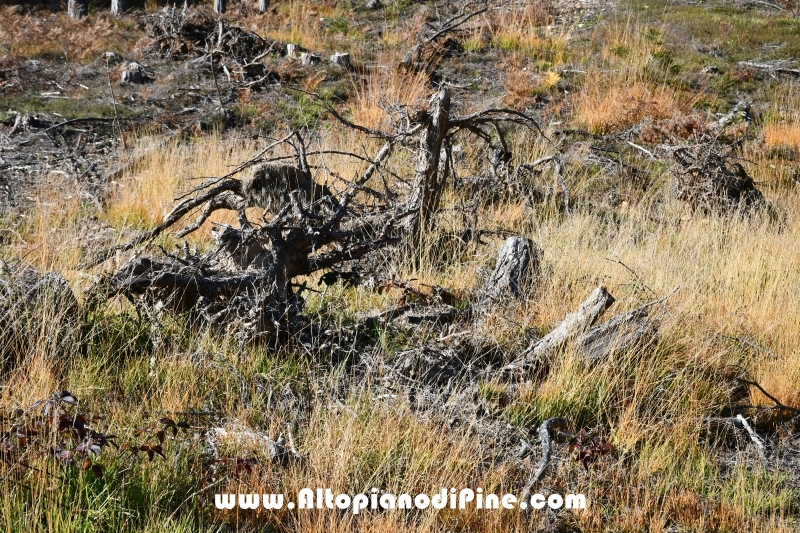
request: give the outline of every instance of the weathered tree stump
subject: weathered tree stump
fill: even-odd
[[[287,57],[294,58],[299,56],[299,55],[304,49],[297,44],[287,43],[286,46],[286,53]]]
[[[122,83],[128,83],[137,84],[148,83],[154,81],[152,77],[148,74],[140,64],[132,62],[126,66],[121,75],[120,79]]]
[[[88,0],[68,0],[68,15],[74,19],[79,20],[85,17],[88,13]]]
[[[112,0],[111,5],[111,12],[112,16],[121,16],[127,8],[126,0]]]
[[[417,213],[410,220],[409,228],[412,238],[418,238],[419,232],[431,229],[433,222],[433,215],[438,209],[439,202],[444,189],[447,172],[440,172],[440,164],[443,145],[450,128],[449,119],[450,114],[451,90],[444,84],[432,101],[430,112],[430,124],[420,132],[417,166],[415,173],[414,182],[409,204]]]
[[[520,298],[525,289],[529,284],[531,280],[539,271],[541,256],[541,251],[532,240],[522,237],[510,237],[503,243],[493,272],[489,278],[484,290],[487,299],[496,300],[510,294],[513,298]]]
[[[0,261],[0,371],[15,360],[21,359],[33,345],[41,341],[47,343],[49,349],[57,351],[70,348],[72,340],[78,329],[77,321],[80,305],[65,279],[57,272],[40,273],[34,269],[26,267],[10,269]],[[48,332],[46,339],[41,337],[43,329]]]
[[[319,55],[309,52],[304,52],[300,54],[301,64],[307,66],[315,65],[321,63],[322,59]]]
[[[330,59],[333,64],[340,66],[348,70],[353,67],[350,58],[350,54],[346,53],[341,53],[337,52],[330,56]]]

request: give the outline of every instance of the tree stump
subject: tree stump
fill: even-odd
[[[68,15],[75,20],[79,20],[85,17],[88,13],[88,0],[68,0]]]
[[[112,16],[121,16],[124,12],[127,6],[125,0],[112,0],[111,5],[111,12]]]
[[[346,53],[341,53],[337,52],[330,56],[330,59],[333,64],[340,66],[348,70],[352,67],[351,59],[350,58],[350,54]]]
[[[498,255],[496,266],[485,287],[484,292],[487,299],[494,300],[499,299],[509,294],[515,298],[520,298],[524,290],[534,275],[538,273],[541,256],[541,251],[532,240],[522,237],[510,237],[504,243]]]
[[[287,57],[293,58],[298,56],[298,55],[302,50],[302,48],[295,44],[290,43],[286,44],[286,53]]]
[[[319,55],[309,52],[304,52],[300,54],[301,64],[307,66],[315,65],[321,63],[322,59]]]
[[[124,83],[140,84],[145,83],[152,82],[153,78],[149,76],[141,65],[132,61],[126,66],[121,75],[121,82]]]

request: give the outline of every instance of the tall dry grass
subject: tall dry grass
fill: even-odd
[[[506,401],[493,403],[489,394],[484,399],[493,417],[534,433],[539,422],[551,415],[598,429],[618,448],[587,473],[561,449],[542,487],[558,492],[585,492],[589,498],[589,510],[561,516],[563,526],[590,531],[797,531],[797,490],[783,474],[753,466],[759,459],[746,439],[734,445],[702,439],[702,419],[719,414],[734,401],[730,376],[743,371],[785,404],[800,406],[800,218],[794,212],[800,195],[752,146],[747,166],[781,216],[780,223],[756,213],[690,217],[670,194],[669,176],[656,169],[652,189],[617,211],[577,208],[568,216],[548,206],[528,206],[518,196],[474,208],[465,219],[456,208],[459,192],[448,191],[438,233],[426,236],[417,260],[396,259],[397,278],[436,284],[474,296],[491,269],[502,239],[471,245],[442,259],[442,234],[456,234],[477,220],[477,226],[528,236],[544,250],[542,276],[523,300],[500,304],[488,314],[479,332],[514,354],[549,330],[580,303],[596,285],[605,284],[618,301],[607,314],[624,311],[678,288],[666,303],[657,342],[646,349],[617,355],[589,367],[569,348],[553,365],[545,379],[512,387],[499,383],[480,384]],[[548,527],[553,516],[520,513],[391,513],[355,518],[341,513],[218,514],[201,495],[211,493],[208,484],[231,491],[295,492],[308,485],[352,493],[377,487],[398,491],[435,491],[440,486],[494,487],[499,491],[521,486],[535,466],[536,458],[498,463],[502,451],[485,444],[468,428],[453,427],[412,411],[400,393],[392,401],[375,398],[379,386],[294,351],[238,346],[228,335],[193,330],[178,319],[163,317],[155,326],[118,306],[93,310],[85,324],[84,337],[69,358],[53,357],[50,330],[33,331],[17,353],[18,368],[3,374],[0,393],[3,406],[26,407],[61,387],[76,393],[81,408],[105,417],[92,423],[120,434],[120,442],[142,442],[135,429],[156,425],[158,417],[171,412],[205,410],[218,412],[227,428],[258,429],[275,437],[290,430],[306,459],[285,467],[268,461],[260,451],[234,441],[220,446],[221,455],[232,458],[261,453],[262,461],[250,476],[233,477],[231,468],[220,466],[220,477],[210,481],[202,432],[210,422],[192,418],[192,434],[166,440],[167,458],[137,461],[110,453],[100,459],[108,473],[100,482],[81,472],[60,486],[50,476],[30,471],[24,485],[4,476],[0,520],[6,531],[110,531],[303,530],[303,531],[521,531]],[[214,136],[155,148],[151,140],[141,139],[131,155],[140,161],[114,185],[101,211],[69,193],[51,204],[44,191],[26,220],[3,219],[19,236],[6,241],[5,251],[41,268],[73,268],[86,220],[95,217],[119,231],[155,226],[170,208],[174,197],[194,186],[197,176],[221,175],[257,152],[265,142]],[[577,90],[575,121],[594,132],[617,132],[646,118],[669,118],[691,106],[670,89],[644,77],[647,56],[658,46],[627,21],[619,24],[603,40],[600,57],[608,66],[629,66],[622,74],[590,75]],[[356,86],[350,112],[363,125],[384,125],[380,99],[415,104],[426,96],[420,81],[377,72],[367,83]],[[308,296],[309,312],[320,310],[333,325],[351,323],[359,313],[396,305],[398,293],[337,286]],[[334,127],[309,138],[309,149],[358,149],[373,154],[378,144]],[[333,155],[311,156],[328,167],[314,178],[335,188],[363,169],[364,163]],[[371,357],[391,358],[398,345],[423,342],[414,333],[387,328],[381,332]],[[792,104],[780,104],[785,120],[764,125],[766,144],[787,142],[795,125]],[[520,161],[547,155],[553,147],[527,136],[513,135],[513,149]],[[617,179],[567,166],[570,190],[588,196],[599,179]],[[542,44],[507,20],[517,50]],[[465,146],[466,165],[478,166],[482,149]],[[391,166],[401,177],[408,177],[413,167],[402,157]],[[744,403],[765,404],[769,401],[753,389]],[[234,222],[232,213],[219,213],[215,221]],[[208,225],[200,231],[196,242],[208,242]],[[308,17],[297,2],[289,9]],[[756,342],[764,351],[734,339]]]

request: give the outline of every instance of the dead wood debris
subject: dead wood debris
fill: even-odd
[[[552,454],[553,430],[558,429],[567,429],[570,424],[568,419],[557,417],[545,420],[539,427],[538,432],[542,446],[542,457],[536,471],[527,483],[523,489],[520,501],[528,501],[531,495],[533,487],[541,480],[551,461]]]
[[[499,300],[510,294],[513,298],[520,298],[525,290],[529,287],[533,279],[539,275],[542,252],[534,242],[524,237],[510,237],[502,245],[494,270],[490,276],[483,290],[486,298],[490,300]]]
[[[50,346],[56,353],[70,348],[78,331],[79,306],[78,301],[63,276],[57,272],[41,273],[32,268],[21,265],[8,265],[0,260],[0,371],[4,368],[16,354],[24,353],[31,338],[39,338],[43,327],[49,332]]]
[[[650,302],[628,313],[618,314],[603,324],[592,326],[615,301],[604,287],[597,287],[575,312],[568,314],[560,324],[544,337],[533,342],[518,358],[503,369],[503,378],[529,378],[547,371],[555,354],[572,340],[577,351],[589,365],[619,353],[625,353],[635,347],[640,347],[653,342],[657,333],[657,325],[661,318],[658,314],[652,315],[652,309],[670,297],[675,291],[666,297]]]
[[[671,150],[672,157],[677,164],[674,173],[677,198],[685,202],[694,210],[705,212],[722,209],[751,209],[766,206],[766,201],[742,165],[735,160],[730,146],[723,145],[714,138],[705,136],[692,144]]]
[[[307,159],[306,141],[298,131],[291,132],[224,176],[210,178],[178,199],[174,208],[156,228],[84,262],[83,267],[95,266],[113,255],[147,243],[196,212],[195,220],[177,233],[180,238],[199,229],[216,210],[229,209],[238,214],[238,227],[218,226],[214,233],[216,247],[200,257],[183,250],[182,256],[165,253],[160,257],[136,255],[100,285],[107,296],[122,294],[138,305],[153,306],[187,314],[201,323],[234,327],[241,341],[262,338],[282,343],[306,327],[302,316],[304,286],[295,285],[294,279],[358,260],[379,249],[406,239],[414,243],[424,229],[433,229],[441,196],[452,170],[451,137],[465,130],[486,138],[484,128],[507,122],[539,129],[531,116],[509,109],[489,109],[461,117],[452,112],[449,87],[443,86],[424,109],[395,111],[393,131],[378,131],[349,122],[330,107],[333,116],[348,127],[385,141],[361,175],[353,181],[343,181],[343,190],[336,192],[316,182]],[[369,182],[383,173],[386,163],[398,145],[417,150],[417,167],[409,194],[397,189],[403,184],[372,186]],[[280,144],[289,144],[295,149],[295,163],[287,163],[285,157],[263,158],[271,149]],[[257,221],[247,211],[255,207],[264,211]],[[342,155],[364,161],[365,157],[341,151]],[[386,199],[406,197],[405,201],[390,202]]]

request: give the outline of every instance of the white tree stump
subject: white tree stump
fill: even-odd
[[[85,17],[88,13],[88,0],[68,0],[68,15],[75,20],[79,20]]]

